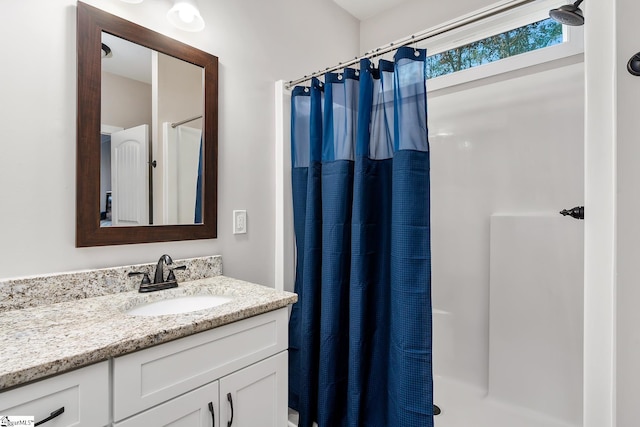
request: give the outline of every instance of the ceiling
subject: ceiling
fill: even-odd
[[[367,19],[407,1],[408,0],[335,0],[333,1],[352,15],[361,21]]]
[[[112,51],[112,57],[102,59],[102,70],[146,83],[152,84],[152,57],[151,50],[147,48],[128,41],[102,31],[102,43],[106,44]]]

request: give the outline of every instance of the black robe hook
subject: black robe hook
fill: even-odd
[[[640,76],[640,53],[637,53],[630,59],[627,65],[627,69],[629,73],[635,76]]]

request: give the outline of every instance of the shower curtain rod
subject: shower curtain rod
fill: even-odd
[[[483,9],[479,11],[465,16],[458,20],[452,21],[422,32],[404,38],[367,52],[361,56],[348,61],[316,72],[296,80],[292,80],[285,84],[285,88],[289,89],[299,84],[310,80],[313,78],[348,67],[355,64],[359,63],[361,59],[373,58],[396,50],[401,47],[413,44],[442,34],[476,22],[505,12],[537,0],[509,0]]]
[[[183,124],[199,119],[203,117],[202,115],[198,116],[197,116],[180,121],[179,122],[171,123],[171,127],[174,128]]]

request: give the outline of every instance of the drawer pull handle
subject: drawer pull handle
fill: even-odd
[[[212,419],[212,426],[215,427],[215,418],[214,407],[212,402],[209,402],[208,405],[208,407],[211,413]]]
[[[234,414],[233,404],[231,392],[227,394],[227,399],[230,404],[231,414],[231,420],[227,422],[227,427],[231,427],[233,422]]]
[[[34,426],[37,426],[45,423],[59,416],[60,415],[65,411],[64,407],[62,407],[50,413],[50,416],[46,418],[41,421],[35,423]]]

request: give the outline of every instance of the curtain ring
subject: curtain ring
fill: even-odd
[[[345,71],[345,69],[343,66],[342,71],[343,69],[343,73],[338,73],[337,72],[337,77],[340,82],[343,78],[343,74]],[[342,64],[342,62],[340,62],[339,61],[338,66],[341,66]]]
[[[415,38],[415,35],[411,35],[412,39],[414,42],[414,56],[418,57],[419,55],[420,57],[420,53],[417,47],[417,42]]]

